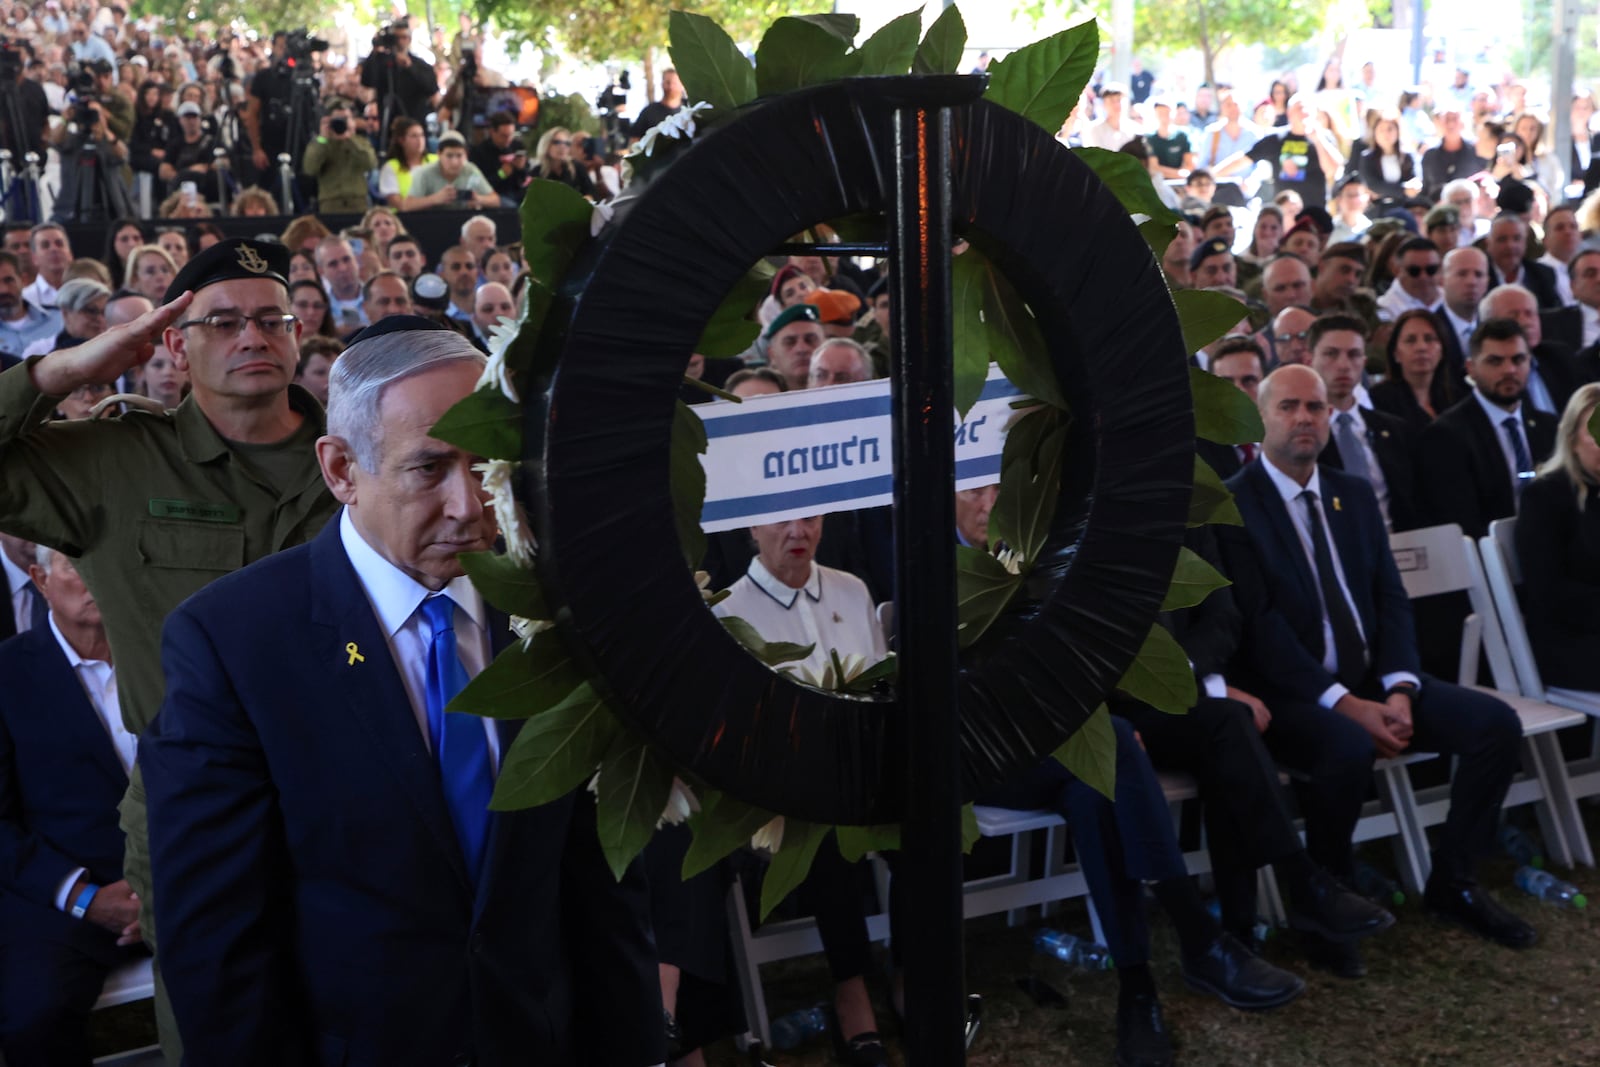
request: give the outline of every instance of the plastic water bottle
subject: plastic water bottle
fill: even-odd
[[[1113,964],[1108,950],[1104,947],[1071,934],[1046,928],[1038,931],[1034,939],[1035,949],[1043,954],[1052,956],[1065,963],[1093,971],[1110,969]]]
[[[818,1004],[812,1007],[794,1010],[772,1021],[770,1026],[773,1048],[783,1051],[793,1050],[812,1038],[827,1034],[829,1030],[829,1018],[825,1004]]]
[[[1576,887],[1557,878],[1548,872],[1524,865],[1515,872],[1514,881],[1517,887],[1530,895],[1546,902],[1582,909],[1587,906],[1587,898]]]
[[[1355,870],[1355,887],[1358,893],[1380,904],[1387,906],[1400,906],[1406,902],[1406,894],[1397,883],[1369,864],[1365,863],[1357,863]]]
[[[1512,823],[1506,822],[1501,825],[1498,835],[1498,843],[1503,852],[1520,865],[1543,869],[1544,858],[1532,838]]]
[[[1254,939],[1259,943],[1263,943],[1273,936],[1275,929],[1264,917],[1257,916],[1251,932]],[[1220,902],[1215,897],[1206,902],[1206,910],[1214,920],[1221,922]]]

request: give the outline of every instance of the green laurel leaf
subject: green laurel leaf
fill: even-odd
[[[835,826],[837,844],[842,856],[847,862],[856,863],[868,853],[898,850],[901,846],[901,829],[899,824],[884,824],[869,826]]]
[[[755,73],[758,92],[763,96],[777,95],[854,74],[860,57],[848,51],[850,41],[842,38],[835,29],[804,17],[784,17],[776,20],[767,30],[757,48]]]
[[[585,674],[571,658],[558,630],[546,629],[528,641],[516,640],[509,645],[450,701],[446,710],[496,718],[525,718],[562,704],[585,681]]]
[[[1021,48],[989,66],[990,84],[985,98],[1010,109],[1041,126],[1052,136],[1057,134],[1078,100],[1098,61],[1099,35],[1095,20],[1090,20]]]
[[[623,733],[615,741],[601,763],[597,805],[597,825],[603,853],[615,877],[620,881],[631,862],[648,843],[664,810],[673,780],[672,769],[640,734]]]
[[[804,646],[787,642],[766,642],[750,623],[738,617],[724,616],[719,620],[732,636],[758,659],[770,667],[807,658],[813,651],[814,645]]]
[[[1128,154],[1090,147],[1081,147],[1073,150],[1074,154],[1089,166],[1129,213],[1149,216],[1149,220],[1166,225],[1169,231],[1178,218],[1160,199],[1147,169],[1139,160]]]
[[[1195,413],[1197,437],[1220,444],[1258,443],[1264,437],[1264,425],[1258,408],[1242,390],[1228,381],[1191,366],[1189,375]]]
[[[524,256],[528,272],[552,292],[557,289],[578,249],[589,240],[593,205],[566,183],[535,178],[528,186],[519,211],[524,243]]]
[[[453,444],[469,453],[492,459],[516,460],[521,458],[523,419],[521,407],[495,388],[488,387],[474,391],[460,400],[442,415],[429,430],[429,436]]]
[[[763,880],[760,902],[760,919],[764,921],[776,905],[784,899],[802,882],[809,871],[819,846],[832,827],[786,818],[780,849],[773,857]]]
[[[1107,705],[1101,704],[1075,733],[1053,753],[1054,758],[1083,782],[1110,800],[1115,800],[1116,763],[1116,736]]]
[[[1186,352],[1195,353],[1224,335],[1245,317],[1247,310],[1238,300],[1224,293],[1214,291],[1184,289],[1172,294],[1179,316]]]
[[[993,556],[968,546],[958,545],[956,551],[958,594],[958,617],[961,627],[959,642],[962,648],[970,647],[993,622],[1009,603],[1021,584],[1021,576],[1011,573]]]
[[[489,809],[507,811],[537,806],[560,798],[589,781],[622,728],[589,684],[584,683],[559,705],[526,721],[503,757]]]
[[[755,71],[730,36],[712,18],[675,9],[669,16],[669,52],[676,70],[685,88],[687,99],[707,102],[712,105],[710,121],[724,120],[757,95]]]
[[[1194,488],[1192,493],[1187,523],[1190,527],[1211,524],[1243,526],[1243,520],[1231,493],[1211,467],[1197,455],[1194,468]]]
[[[922,7],[889,21],[857,48],[859,75],[903,75],[908,72],[917,51],[921,27]]]
[[[1058,498],[1067,428],[1054,408],[1039,408],[1023,416],[1008,430],[1002,457],[1000,490],[990,516],[991,541],[1003,541],[1030,566],[1036,561],[1048,535]]]
[[[946,6],[930,27],[917,49],[913,59],[912,74],[950,74],[958,70],[967,39],[967,31],[961,14],[955,5]]]
[[[1197,606],[1216,590],[1232,583],[1204,559],[1189,548],[1185,546],[1180,548],[1171,584],[1162,605],[1162,610],[1168,611]]]
[[[1198,699],[1195,678],[1187,656],[1169,632],[1158,624],[1152,626],[1136,658],[1116,687],[1119,691],[1158,710],[1175,714],[1186,713]]]
[[[773,814],[754,807],[725,794],[707,790],[699,792],[701,811],[690,816],[691,842],[684,859],[682,877],[686,880],[708,869],[729,854],[748,843],[756,831],[774,818]]]
[[[508,614],[534,620],[550,619],[541,583],[532,566],[524,566],[509,556],[491,552],[463,553],[457,557],[475,587],[491,605]]]

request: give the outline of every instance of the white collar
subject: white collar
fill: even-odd
[[[28,573],[15,565],[13,561],[1,551],[0,553],[0,563],[6,576],[10,594],[15,594],[31,579]]]
[[[48,616],[49,627],[57,643],[73,670],[77,671],[80,666],[86,666],[92,669],[110,666],[103,660],[90,660],[81,656],[64,636],[58,626],[52,610]]]
[[[1579,301],[1578,306],[1586,323],[1593,322],[1600,317],[1600,309],[1595,308]]]
[[[1497,431],[1503,427],[1505,417],[1518,417],[1520,423],[1520,401],[1511,409],[1504,408],[1490,401],[1474,386],[1471,391],[1473,395]]]
[[[752,559],[746,574],[756,586],[786,609],[792,609],[801,590],[789,586],[777,579],[761,562],[758,555]],[[808,598],[813,602],[819,601],[821,596],[820,581],[820,568],[813,560],[808,578],[803,588]]]
[[[364,538],[354,524],[347,509],[341,509],[340,530],[341,541],[352,566],[377,615],[387,637],[392,638],[413,616],[420,604],[433,593],[380,555]],[[460,576],[449,582],[443,591],[480,626],[484,626],[484,609],[481,597],[467,576]]]
[[[1304,491],[1308,490],[1316,494],[1319,502],[1322,498],[1320,487],[1320,469],[1314,466],[1310,479],[1303,487],[1291,477],[1276,467],[1267,457],[1263,455],[1261,465],[1268,475],[1287,507],[1292,506]]]

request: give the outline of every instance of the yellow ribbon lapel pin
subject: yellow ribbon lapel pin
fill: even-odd
[[[1342,511],[1341,501],[1339,497],[1335,496],[1332,501],[1335,512]]]
[[[352,666],[359,662],[364,662],[365,657],[359,652],[358,645],[354,642],[348,642],[345,647],[345,651],[348,656],[347,666]]]

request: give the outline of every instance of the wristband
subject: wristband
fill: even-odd
[[[100,887],[88,883],[75,900],[70,909],[71,916],[76,919],[82,919]]]

